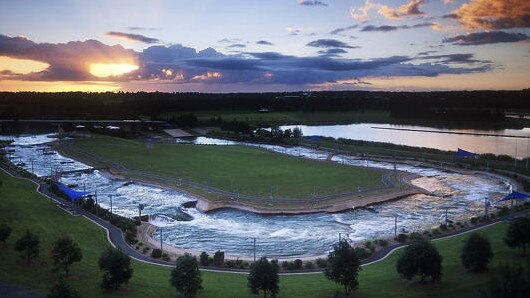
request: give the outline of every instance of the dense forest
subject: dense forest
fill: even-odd
[[[177,93],[145,92],[91,93],[75,92],[53,93],[21,92],[0,92],[0,119],[112,119],[135,119],[141,117],[154,119],[161,114],[169,112],[186,112],[216,110],[236,110],[255,111],[265,108],[271,111],[328,111],[383,110],[390,111],[392,117],[421,118],[465,119],[496,120],[503,118],[505,112],[526,113],[530,112],[530,89],[516,91],[463,91],[441,92],[374,92],[362,91],[320,92],[262,93],[230,93],[220,94],[198,93]]]

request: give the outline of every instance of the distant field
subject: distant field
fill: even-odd
[[[51,261],[48,251],[50,243],[63,234],[69,235],[81,246],[84,260],[71,266],[71,283],[81,293],[82,297],[175,297],[177,291],[169,285],[170,268],[155,266],[133,261],[134,274],[128,285],[117,293],[104,291],[99,288],[101,273],[97,266],[97,260],[102,251],[109,245],[103,230],[86,219],[67,215],[47,199],[34,191],[34,185],[26,181],[12,178],[0,170],[0,179],[4,182],[0,189],[0,223],[9,224],[14,230],[7,242],[7,248],[0,247],[0,280],[8,283],[30,288],[45,293],[55,280],[55,275],[51,273]],[[481,233],[489,237],[495,255],[488,273],[469,273],[462,268],[459,257],[464,237],[460,236],[434,242],[443,257],[443,276],[440,283],[435,285],[421,285],[401,279],[395,271],[395,263],[400,251],[393,254],[384,261],[364,267],[359,276],[360,287],[357,293],[360,297],[466,297],[473,293],[478,295],[480,290],[487,289],[493,267],[503,263],[526,263],[520,255],[521,251],[507,248],[502,241],[508,224],[503,223],[483,229]],[[342,291],[342,287],[328,281],[321,272],[309,275],[281,276],[279,297],[332,297],[336,291]],[[246,275],[222,273],[202,272],[204,290],[199,297],[257,297],[250,294],[246,284]],[[39,235],[41,240],[41,254],[36,265],[27,266],[22,262],[13,248],[15,242],[22,234],[25,229],[29,229]]]
[[[214,117],[220,117],[227,121],[237,120],[238,121],[244,121],[254,125],[263,124],[310,124],[325,124],[348,123],[361,122],[382,123],[386,123],[390,121],[389,117],[390,113],[387,111],[353,111],[327,112],[278,112],[260,113],[256,111],[199,111],[193,112],[201,122],[207,121]]]
[[[318,195],[352,192],[358,188],[372,188],[381,185],[381,171],[370,169],[345,166],[329,162],[317,161],[287,156],[255,148],[240,146],[215,146],[180,144],[155,144],[152,149],[148,149],[145,142],[96,135],[90,138],[74,140],[74,147],[95,154],[100,157],[121,163],[129,169],[139,170],[175,178],[183,178],[228,191],[268,197],[272,194],[275,197],[311,197],[314,191]]]

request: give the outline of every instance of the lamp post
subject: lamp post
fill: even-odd
[[[256,261],[256,239],[254,236],[253,241],[253,259],[255,263]]]
[[[113,213],[113,196],[114,195],[110,194],[110,211],[112,215]]]

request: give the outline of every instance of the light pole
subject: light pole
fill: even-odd
[[[397,236],[397,221],[398,215],[396,214],[394,214],[394,220],[395,218],[394,225],[394,234],[396,238]]]
[[[253,258],[255,264],[256,261],[256,239],[254,236],[253,241]]]
[[[485,205],[485,215],[486,219],[488,217],[489,209],[490,204],[489,203],[488,198],[485,197],[484,199]]]
[[[114,195],[110,194],[110,211],[112,215],[113,213],[113,202],[112,198],[113,200],[113,196]]]
[[[160,229],[160,249],[162,253],[162,247],[163,249],[162,244],[163,246],[162,235],[162,227],[158,228]]]

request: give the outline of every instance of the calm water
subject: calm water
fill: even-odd
[[[504,130],[477,130],[439,129],[428,127],[416,126],[362,123],[364,124],[335,125],[317,126],[283,126],[280,128],[285,129],[299,127],[305,136],[310,136],[315,135],[328,137],[380,142],[384,142],[417,147],[423,147],[455,151],[459,148],[478,153],[492,153],[498,155],[503,154],[520,158],[530,157],[530,128],[519,130],[508,129]],[[431,132],[419,131],[409,131],[406,129],[415,130],[427,130]],[[481,135],[464,135],[469,134],[483,134]],[[485,136],[494,134],[499,136]]]
[[[61,181],[67,184],[74,184],[73,188],[97,194],[99,205],[109,209],[112,194],[114,212],[129,217],[137,215],[139,202],[147,205],[142,214],[150,214],[155,218],[151,223],[164,229],[163,241],[196,253],[204,250],[211,253],[219,249],[231,255],[252,256],[252,239],[257,238],[257,255],[281,258],[322,255],[326,253],[337,240],[339,232],[353,242],[394,236],[394,215],[398,216],[398,231],[413,231],[432,228],[444,221],[444,208],[450,205],[449,216],[450,220],[461,220],[482,213],[485,196],[495,201],[511,191],[511,187],[505,180],[483,176],[473,176],[404,164],[397,164],[398,170],[413,172],[423,176],[416,183],[432,192],[434,196],[416,195],[399,201],[386,203],[375,206],[376,212],[356,209],[338,214],[278,215],[267,216],[231,209],[205,213],[193,208],[185,210],[194,218],[187,222],[175,221],[176,210],[182,203],[194,199],[176,190],[138,183],[134,183],[97,171],[87,174],[80,173],[64,175]],[[8,158],[41,177],[54,172],[90,168],[85,164],[60,155],[46,143],[52,140],[43,135],[14,138],[15,142],[10,145]],[[266,149],[285,154],[315,159],[326,158],[327,154],[306,148],[288,147],[261,145]],[[346,156],[335,155],[333,161],[351,165],[393,169],[395,164],[369,161]],[[197,138],[196,143],[227,145],[233,144],[210,138]]]

